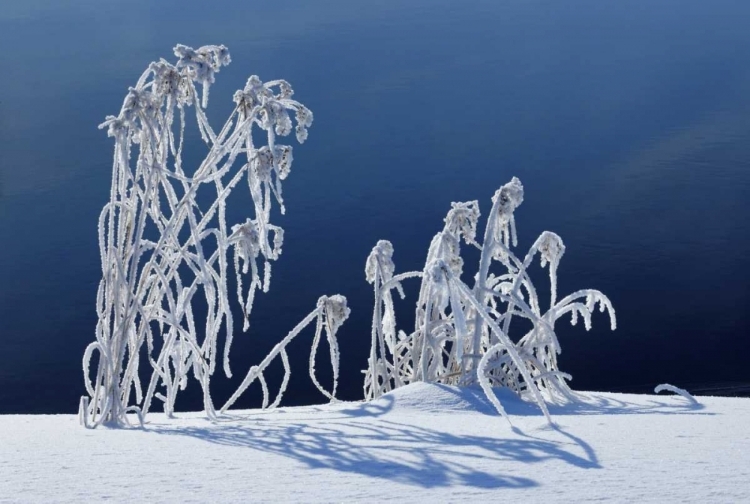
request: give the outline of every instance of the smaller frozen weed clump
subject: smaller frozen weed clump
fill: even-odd
[[[231,378],[229,355],[235,328],[231,310],[229,289],[230,269],[234,269],[237,301],[242,312],[243,330],[247,330],[256,293],[270,289],[271,262],[280,258],[284,229],[269,222],[274,199],[284,214],[281,182],[290,175],[293,147],[276,142],[294,131],[299,144],[305,142],[313,117],[311,111],[293,98],[292,86],[282,79],[264,83],[254,74],[234,96],[235,108],[219,132],[212,129],[204,111],[215,75],[231,61],[225,46],[206,46],[194,49],[179,44],[174,50],[177,61],[174,65],[164,60],[152,63],[128,93],[118,116],[108,116],[102,126],[115,141],[110,200],[101,213],[98,229],[103,276],[98,290],[96,340],[85,349],[83,364],[87,395],[81,398],[79,413],[81,423],[89,428],[103,424],[129,426],[128,413],[134,413],[142,424],[154,399],[161,400],[166,414],[172,416],[178,392],[185,389],[191,372],[202,388],[205,413],[212,418],[217,415],[210,392],[210,380],[220,359],[225,375]],[[240,387],[219,411],[224,412],[257,379],[263,390],[263,408],[278,406],[291,373],[285,346],[313,321],[316,327],[308,373],[318,389],[331,400],[335,397],[339,358],[336,333],[350,313],[344,296],[321,297],[315,309],[272,349],[259,365],[251,367]],[[197,126],[208,153],[195,169],[186,170],[182,158],[187,108],[194,107]],[[254,205],[254,217],[230,226],[227,221],[227,199],[244,178]],[[334,383],[329,393],[315,377],[315,356],[324,330],[329,347]],[[278,355],[285,369],[282,384],[273,401],[263,372]],[[258,130],[266,145],[254,145],[253,129]],[[92,378],[89,368],[95,355],[98,363]]]
[[[445,227],[432,239],[423,271],[395,274],[392,243],[380,240],[366,260],[366,280],[373,285],[375,298],[369,364],[365,374],[364,390],[366,399],[372,399],[400,386],[420,381],[457,385],[480,384],[500,414],[508,418],[503,408],[492,391],[492,387],[507,387],[522,396],[530,395],[551,422],[545,401],[574,400],[575,396],[565,381],[572,378],[558,369],[557,355],[562,351],[554,329],[557,320],[568,314],[573,325],[582,317],[586,330],[591,329],[592,315],[596,308],[609,314],[611,330],[616,328],[615,312],[609,299],[598,290],[580,290],[558,300],[557,285],[557,270],[566,247],[558,234],[546,231],[539,236],[522,260],[510,249],[517,246],[514,212],[523,201],[524,193],[522,183],[515,177],[495,192],[482,243],[475,241],[480,214],[478,202],[453,203],[445,219]],[[419,277],[421,281],[416,307],[414,330],[407,333],[397,329],[393,295],[394,290],[403,298],[402,281]],[[548,269],[551,293],[549,308],[543,310],[539,295],[527,271],[538,253],[542,267]],[[461,280],[464,264],[461,254],[461,241],[482,251],[472,289]],[[516,321],[513,328],[520,335],[516,342],[511,339],[511,322]],[[496,274],[490,271],[494,263],[502,267]]]

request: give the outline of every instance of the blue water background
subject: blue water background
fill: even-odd
[[[218,43],[228,45],[234,62],[220,73],[210,95],[209,116],[216,127],[232,110],[231,94],[253,73],[265,80],[285,77],[316,116],[308,142],[295,149],[295,164],[284,188],[288,214],[273,219],[287,231],[283,255],[275,266],[271,291],[257,300],[250,334],[237,334],[232,352],[235,380],[218,375],[213,382],[217,404],[229,395],[249,367],[313,308],[320,294],[346,294],[353,314],[340,333],[342,359],[341,398],[361,399],[362,375],[369,349],[372,293],[364,278],[364,260],[378,239],[392,240],[398,271],[421,269],[428,244],[453,201],[478,199],[485,215],[493,192],[515,174],[524,184],[527,198],[516,214],[522,251],[545,229],[559,233],[568,247],[559,271],[561,294],[592,286],[608,294],[617,309],[619,328],[612,333],[604,316],[595,317],[592,332],[560,322],[561,368],[573,375],[573,388],[643,392],[663,381],[698,390],[728,388],[731,393],[750,393],[750,272],[750,64],[750,3],[742,1],[440,0],[217,2],[202,6],[178,1],[4,0],[0,6],[0,194],[0,413],[73,412],[84,390],[80,355],[94,337],[96,288],[101,274],[96,231],[99,210],[109,197],[112,140],[95,128],[107,114],[116,114],[126,92],[151,60],[168,58],[176,42],[194,46]],[[310,334],[293,343],[293,375],[284,404],[321,402],[307,378],[306,357]],[[199,409],[198,383],[192,382],[178,409]],[[252,214],[250,208],[233,209],[237,221]],[[257,390],[239,405],[258,406]]]

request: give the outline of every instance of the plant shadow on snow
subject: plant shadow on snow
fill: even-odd
[[[548,403],[549,412],[553,417],[572,415],[632,415],[636,414],[663,415],[690,414],[715,415],[715,413],[703,411],[706,407],[699,403],[692,403],[678,396],[663,396],[663,400],[657,400],[651,395],[648,400],[643,396],[637,396],[622,394],[579,392],[573,392],[580,400],[562,404]],[[460,388],[436,384],[432,387],[438,387],[446,393],[455,395],[480,413],[497,416],[497,412],[480,387]],[[493,390],[509,416],[542,416],[542,412],[536,404],[521,399],[510,390],[498,388]]]
[[[312,469],[328,469],[359,474],[426,488],[444,487],[457,485],[481,488],[526,488],[540,485],[532,479],[488,471],[487,467],[501,467],[500,463],[534,464],[553,459],[584,469],[601,468],[594,450],[583,440],[557,429],[567,439],[555,441],[529,436],[514,428],[510,430],[501,424],[502,418],[487,419],[487,435],[469,435],[455,429],[453,422],[444,422],[444,426],[426,426],[413,422],[394,421],[389,414],[397,400],[387,395],[376,401],[337,411],[324,410],[297,418],[293,411],[268,418],[264,415],[237,416],[202,427],[167,424],[151,425],[149,430],[158,434],[188,436],[224,446],[242,447],[296,459]],[[476,417],[463,418],[463,422],[483,419]]]
[[[454,412],[464,413],[468,410],[485,415],[499,418],[496,409],[479,386],[459,387],[437,384],[423,385],[431,389],[429,394],[424,394],[419,388],[423,384],[412,384],[409,388],[397,390],[378,399],[341,412],[353,416],[368,416],[384,414],[394,409],[411,409],[429,413],[444,414]],[[631,415],[635,414],[664,415],[687,414],[716,415],[702,410],[706,408],[701,403],[692,403],[678,396],[665,396],[658,400],[653,396],[637,396],[621,394],[574,392],[580,401],[561,404],[548,403],[549,412],[554,416],[585,415]],[[531,401],[524,400],[508,389],[498,388],[493,390],[509,416],[543,416],[538,406]],[[432,401],[424,401],[425,397],[432,398]]]
[[[219,445],[250,449],[292,458],[312,469],[331,469],[428,488],[460,485],[481,488],[524,488],[538,486],[540,482],[524,477],[499,474],[487,469],[505,463],[532,464],[555,460],[583,469],[601,469],[596,452],[588,443],[559,426],[534,431],[546,438],[530,435],[515,427],[508,428],[479,388],[462,388],[433,384],[417,385],[397,390],[371,402],[284,410],[244,412],[226,416],[203,427],[166,423],[149,425],[148,432],[164,435],[188,436]],[[679,397],[664,396],[665,401],[625,396],[613,397],[608,394],[581,393],[581,403],[551,406],[552,415],[635,414],[713,414],[699,411],[704,406],[683,403]],[[537,406],[520,399],[510,392],[500,390],[496,392],[510,416],[542,416]],[[466,434],[466,423],[486,422],[485,435]],[[429,394],[419,387],[429,387]]]

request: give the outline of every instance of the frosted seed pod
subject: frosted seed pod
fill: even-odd
[[[380,240],[372,250],[366,261],[365,273],[367,282],[372,283],[375,281],[378,268],[379,267],[383,283],[391,279],[395,270],[395,266],[392,259],[394,250],[391,242],[384,240]]]
[[[328,297],[324,297],[324,307],[327,321],[333,333],[335,334],[343,323],[348,319],[351,311],[348,307],[346,297],[339,295],[335,295]]]
[[[502,186],[495,194],[492,199],[493,203],[498,202],[499,222],[507,224],[516,208],[523,202],[524,194],[523,186],[517,177],[513,177],[511,181]]]
[[[468,243],[475,243],[477,225],[480,214],[477,200],[466,202],[451,202],[451,209],[444,220],[446,232],[447,231],[457,237],[462,237]]]

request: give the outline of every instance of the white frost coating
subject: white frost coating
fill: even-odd
[[[653,392],[657,394],[663,391],[669,391],[679,395],[683,397],[689,401],[694,404],[698,404],[698,402],[689,392],[684,389],[674,386],[670,384],[665,383],[656,386]]]
[[[216,414],[209,386],[222,347],[223,372],[231,377],[229,354],[235,330],[227,284],[233,262],[238,298],[246,331],[256,292],[269,290],[272,262],[279,258],[283,243],[283,229],[269,222],[274,198],[283,209],[281,181],[288,177],[293,159],[292,147],[276,141],[295,130],[299,143],[304,141],[313,116],[309,109],[291,98],[294,92],[288,82],[279,80],[264,83],[256,76],[250,76],[245,87],[234,94],[235,108],[219,132],[211,128],[205,113],[209,88],[220,69],[232,60],[225,46],[206,46],[195,49],[180,44],[173,49],[178,59],[174,65],[164,60],[152,63],[128,92],[118,116],[108,116],[102,126],[115,141],[110,200],[101,213],[98,231],[103,274],[97,295],[96,340],[85,349],[83,363],[87,396],[80,401],[79,421],[90,428],[102,424],[129,426],[128,413],[134,413],[141,423],[155,398],[163,402],[165,413],[171,417],[178,392],[186,388],[190,371],[202,387],[205,413],[213,418]],[[334,335],[348,314],[344,297],[322,298],[314,316],[324,321],[334,372],[334,389],[323,394],[334,397],[338,375],[338,349]],[[193,107],[199,132],[209,152],[194,170],[185,170],[182,157],[187,108]],[[230,227],[226,219],[228,197],[242,180],[246,178],[256,215]],[[279,345],[263,363],[279,354],[286,372],[280,391],[285,389],[290,368],[284,345]],[[263,365],[252,368],[264,391],[263,407],[270,406]],[[203,304],[201,322],[195,319],[193,309]],[[202,203],[210,193],[213,201],[199,206],[198,193]],[[264,138],[266,145],[256,146],[257,138]],[[242,276],[250,275],[245,291]],[[280,392],[270,408],[280,402]],[[257,126],[262,134],[252,137]],[[146,362],[150,370],[139,369]]]
[[[616,328],[615,312],[608,298],[597,290],[581,290],[557,301],[557,270],[566,247],[558,234],[546,231],[539,236],[522,260],[511,250],[517,243],[514,212],[524,200],[524,189],[519,179],[514,178],[498,189],[492,199],[493,206],[488,218],[482,244],[476,240],[479,211],[478,202],[454,203],[444,221],[445,227],[432,239],[423,271],[395,275],[392,260],[393,248],[390,242],[379,242],[367,262],[366,277],[375,287],[371,354],[368,368],[365,372],[365,397],[370,400],[400,386],[420,381],[457,385],[480,384],[501,415],[503,411],[495,396],[489,393],[491,387],[507,387],[519,395],[532,397],[551,423],[545,401],[575,400],[575,396],[565,382],[571,377],[558,369],[557,356],[561,350],[554,328],[556,321],[569,313],[573,324],[581,316],[588,331],[591,327],[592,315],[596,308],[609,314],[611,330]],[[400,287],[400,282],[411,277],[422,278],[416,307],[414,331],[408,333],[398,330],[390,290]],[[549,267],[551,299],[549,310],[542,311],[537,290],[527,272],[538,252],[542,267]],[[481,254],[473,290],[460,280],[464,267],[460,244],[461,240],[480,249]],[[513,326],[531,327],[514,342],[510,338],[511,319],[523,319]],[[490,271],[494,265],[499,271]]]

